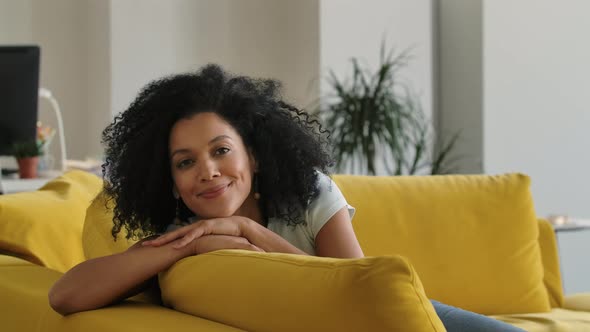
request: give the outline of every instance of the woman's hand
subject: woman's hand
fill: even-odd
[[[173,242],[172,247],[176,249],[185,248],[189,244],[205,236],[220,235],[242,238],[261,251],[268,252],[276,252],[298,254],[307,254],[294,246],[277,234],[254,221],[248,218],[239,216],[231,216],[231,217],[208,219],[199,221],[162,235],[156,239],[143,242],[142,246],[152,246],[157,247],[168,243]]]
[[[191,247],[193,256],[223,249],[239,249],[262,252],[265,251],[252,244],[248,240],[243,237],[223,235],[206,235],[198,238],[191,242],[187,247]]]
[[[177,249],[183,247],[190,243],[194,240],[207,235],[223,235],[237,237],[241,237],[248,241],[246,237],[246,227],[252,227],[248,225],[255,222],[247,218],[239,216],[233,216],[229,217],[201,220],[192,224],[180,228],[160,236],[153,240],[144,241],[141,245],[158,247],[174,241],[177,242],[172,246]]]

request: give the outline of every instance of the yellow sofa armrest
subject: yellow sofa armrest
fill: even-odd
[[[547,220],[543,219],[538,219],[539,225],[539,243],[543,265],[544,273],[543,281],[548,293],[550,302],[552,308],[558,308],[563,307],[564,301],[563,287],[560,269],[558,251],[555,233],[553,228]]]
[[[586,311],[590,312],[590,293],[581,293],[577,294],[571,295],[565,297],[564,301],[563,308],[571,310],[582,311]]]
[[[147,332],[166,331],[180,332],[185,331],[238,332],[242,330],[205,319],[181,313],[161,306],[144,303],[137,297],[118,304],[100,309],[81,312],[63,317],[50,308],[47,298],[49,289],[62,274],[50,269],[21,261],[14,261],[19,264],[9,265],[0,265],[0,322],[3,331],[32,331],[61,332],[88,331],[143,331]],[[0,256],[7,263],[12,258]]]

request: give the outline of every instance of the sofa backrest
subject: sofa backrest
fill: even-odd
[[[539,311],[562,306],[563,296],[554,235],[549,223],[536,221],[529,188],[530,178],[517,174],[497,176],[433,176],[411,177],[374,177],[335,175],[334,179],[351,205],[357,208],[353,225],[366,256],[400,254],[408,257],[422,279],[428,295],[434,299],[485,314],[494,314]],[[87,209],[83,234],[84,252],[87,259],[122,251],[134,242],[125,239],[123,234],[119,234],[119,240],[114,242],[110,234],[113,212],[106,208],[106,201],[99,196]]]
[[[113,214],[114,201],[108,199],[108,197],[102,190],[95,198],[86,210],[85,220],[83,222],[82,241],[84,254],[86,259],[90,259],[122,252],[134,244],[136,240],[126,238],[127,233],[124,228],[117,235],[117,241],[113,237],[111,231],[113,227],[114,212]]]
[[[336,175],[334,179],[348,201],[357,211],[353,221],[353,226],[366,256],[398,254],[408,257],[420,276],[428,296],[445,303],[484,314],[501,314],[549,311],[550,307],[548,292],[544,284],[543,262],[538,241],[539,229],[529,188],[530,178],[518,173],[497,176],[473,175],[379,177]]]

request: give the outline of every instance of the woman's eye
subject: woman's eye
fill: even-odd
[[[194,162],[190,159],[184,159],[176,163],[176,167],[179,169],[182,169],[187,167],[191,165]]]
[[[229,148],[223,147],[218,149],[215,152],[216,155],[223,155],[229,152],[230,150]]]

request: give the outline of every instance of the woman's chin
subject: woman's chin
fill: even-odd
[[[228,209],[223,210],[207,211],[206,213],[198,214],[200,220],[201,219],[206,219],[225,218],[230,217],[234,215],[235,213],[236,212],[229,209]]]

